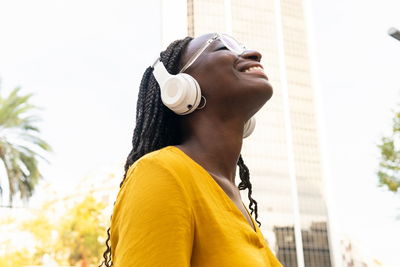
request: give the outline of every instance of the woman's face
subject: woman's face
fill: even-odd
[[[257,112],[272,96],[273,90],[264,71],[259,69],[262,65],[260,64],[261,56],[259,52],[252,50],[246,50],[243,54],[238,55],[226,48],[223,43],[217,39],[210,44],[209,46],[189,68],[184,72],[191,75],[199,82],[202,92],[207,100],[207,108],[217,110],[217,113],[223,117],[239,114],[244,115],[245,119],[249,118]],[[207,34],[192,40],[186,48],[181,60],[181,67],[185,64],[193,54],[197,52],[199,48],[203,46],[205,42],[211,38],[214,34]]]

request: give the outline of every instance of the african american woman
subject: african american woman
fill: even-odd
[[[173,42],[145,72],[141,81],[137,104],[136,123],[133,135],[132,148],[125,166],[125,172],[115,204],[102,265],[120,267],[268,267],[282,266],[270,250],[259,228],[257,203],[252,197],[252,188],[248,170],[241,156],[243,138],[251,134],[255,124],[253,116],[272,96],[273,91],[260,63],[261,54],[254,50],[249,50],[229,35],[213,33],[194,38],[189,37]],[[248,189],[250,213],[242,202],[239,190]],[[237,187],[235,177],[237,165],[239,169],[240,182]]]

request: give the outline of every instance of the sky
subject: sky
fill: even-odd
[[[43,138],[53,146],[54,153],[49,156],[51,164],[42,166],[45,180],[62,188],[69,188],[73,182],[91,173],[100,167],[114,170],[124,162],[130,148],[127,144],[131,138],[134,124],[137,89],[144,70],[154,61],[160,50],[160,34],[159,1],[115,1],[7,0],[1,0],[0,5],[0,64],[1,94],[7,93],[16,86],[21,86],[24,93],[34,93],[33,102],[44,109],[39,113],[43,119],[41,126]],[[400,101],[400,84],[398,78],[400,67],[400,42],[386,35],[388,28],[393,26],[400,28],[399,10],[400,2],[395,0],[373,1],[352,0],[346,1],[308,0],[314,79],[320,97],[319,101],[328,198],[336,232],[349,236],[356,241],[364,253],[373,255],[384,262],[386,267],[396,266],[397,241],[400,237],[400,222],[394,219],[400,212],[400,198],[377,187],[376,172],[379,154],[376,146],[382,135],[389,131],[392,115],[391,111]],[[39,195],[47,192],[38,190]]]
[[[400,221],[394,219],[400,212],[400,198],[377,187],[376,173],[379,155],[376,145],[382,136],[390,131],[393,110],[400,101],[400,85],[398,78],[400,67],[400,42],[387,35],[387,30],[392,26],[400,28],[400,21],[396,10],[400,10],[400,1],[325,1],[313,1],[312,10],[313,23],[312,27],[314,46],[314,67],[318,76],[316,80],[322,96],[323,123],[326,153],[331,205],[339,232],[349,233],[353,239],[358,240],[365,253],[375,254],[378,259],[383,258],[387,259],[387,266],[397,266],[400,261],[395,250],[399,246],[395,243],[400,237]]]

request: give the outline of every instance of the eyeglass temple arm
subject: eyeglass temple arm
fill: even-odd
[[[210,39],[204,44],[202,48],[198,50],[198,52],[193,55],[179,72],[180,73],[184,72],[186,69],[190,67],[193,62],[197,60],[197,59],[211,43],[217,38],[218,38],[218,35],[215,35],[214,37]]]

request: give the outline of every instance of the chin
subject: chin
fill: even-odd
[[[271,84],[267,81],[266,85],[264,87],[264,91],[267,99],[265,100],[267,101],[272,97],[273,93],[273,88]]]
[[[254,101],[257,102],[262,103],[263,106],[272,96],[273,94],[273,88],[271,84],[270,84],[268,80],[264,80],[262,83],[258,83],[251,88],[253,89],[249,89],[249,91],[251,90],[252,91],[252,95],[254,95]]]
[[[250,99],[250,103],[252,103],[252,111],[253,115],[257,113],[271,98],[273,94],[273,91],[272,86],[268,85],[270,86],[266,86],[259,88],[256,89],[258,90],[254,90],[255,92],[251,100]]]

